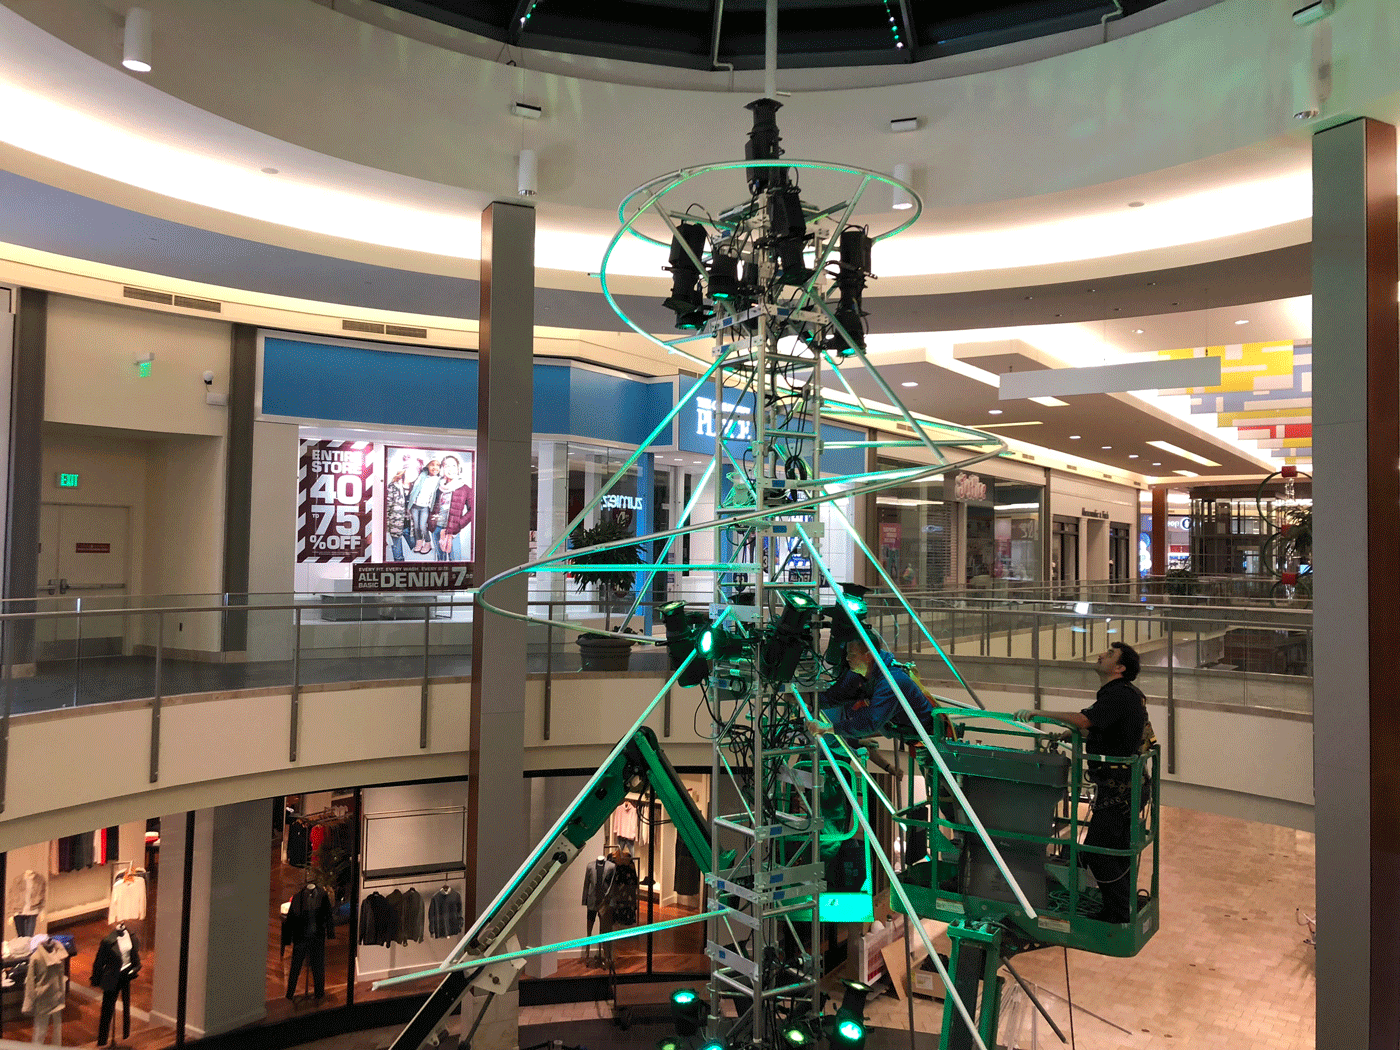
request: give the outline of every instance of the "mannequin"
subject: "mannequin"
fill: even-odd
[[[610,893],[616,870],[616,866],[604,855],[600,855],[585,868],[582,903],[586,910],[586,928],[588,937],[592,935],[594,922]],[[585,948],[584,965],[590,965],[591,948]],[[603,965],[603,952],[600,945],[598,956],[598,964]],[[600,926],[600,932],[608,932],[611,928],[610,924],[605,928]]]
[[[97,1042],[98,1047],[107,1044],[109,1033],[115,1038],[114,1021],[116,1000],[120,993],[123,1005],[123,1038],[130,1037],[130,983],[140,971],[139,940],[127,927],[125,922],[118,922],[99,944],[94,960],[91,984],[103,990]]]
[[[39,914],[44,908],[46,900],[46,880],[43,875],[32,870],[25,870],[11,881],[9,893],[9,903],[13,910],[13,919],[17,937],[32,937],[36,931],[36,926]]]
[[[308,881],[293,898],[288,912],[292,952],[286,995],[287,1000],[292,1000],[303,963],[309,964],[315,987],[315,998],[318,1002],[325,996],[325,942],[333,937],[333,911],[328,893],[314,882]]]
[[[25,985],[23,1009],[33,1015],[32,1043],[45,1043],[51,1025],[54,1045],[62,1045],[62,1014],[66,1003],[67,979],[64,969],[64,961],[69,957],[66,950],[58,941],[47,939],[32,950],[29,959]]]

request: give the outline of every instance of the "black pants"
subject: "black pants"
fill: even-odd
[[[28,938],[34,935],[37,918],[37,914],[18,914],[12,917],[17,931],[17,937]]]
[[[107,1043],[109,1034],[116,1035],[112,1032],[117,998],[120,993],[123,1006],[123,1039],[130,1037],[130,979],[120,981],[118,987],[111,990],[103,989],[97,1040],[97,1045],[101,1046]]]
[[[308,963],[313,977],[316,999],[324,997],[325,973],[325,939],[320,936],[314,936],[307,940],[301,940],[293,944],[286,996],[289,1000],[294,996],[298,979],[304,962]]]
[[[1130,858],[1085,853],[1085,862],[1099,885],[1103,904],[1101,917],[1103,921],[1121,924],[1130,923],[1133,917],[1132,902],[1134,888],[1129,877]],[[1127,803],[1114,803],[1093,810],[1083,845],[1115,849],[1129,849],[1131,836],[1131,816]]]

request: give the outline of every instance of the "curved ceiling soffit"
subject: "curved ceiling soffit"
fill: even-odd
[[[455,199],[513,192],[514,158],[524,138],[540,153],[542,202],[608,213],[622,193],[664,168],[713,160],[714,136],[702,129],[731,128],[735,155],[746,127],[740,97],[711,92],[660,91],[532,72],[462,55],[367,26],[319,5],[253,0],[234,5],[182,4],[172,0],[152,0],[164,54],[200,54],[200,63],[159,62],[148,83],[197,107],[315,152],[420,180]],[[1291,131],[1291,68],[1301,40],[1284,7],[1227,1],[1105,45],[1017,67],[899,87],[804,94],[787,100],[782,120],[790,156],[856,153],[871,167],[913,162],[929,203],[954,209],[1089,186],[1253,146]],[[1382,0],[1353,0],[1334,15],[1334,39],[1356,73],[1338,84],[1334,106],[1355,109],[1400,87],[1395,64],[1379,59],[1400,44],[1394,8]],[[70,39],[104,66],[114,58],[109,12],[84,22],[73,5],[42,0],[9,0],[10,6]],[[88,69],[75,79],[51,77],[48,87],[100,108],[110,93]],[[16,42],[8,58],[44,82],[43,55]],[[508,111],[514,97],[540,103],[547,116],[528,128]],[[919,130],[904,136],[889,134],[891,116],[917,116]],[[336,172],[352,182],[364,174]]]
[[[0,241],[56,255],[219,288],[236,289],[327,304],[351,314],[358,309],[468,320],[478,318],[479,284],[473,280],[373,265],[234,237],[124,209],[12,174],[0,172]],[[869,300],[873,333],[961,331],[1019,325],[1062,324],[1198,310],[1309,294],[1311,278],[1309,245],[1300,245],[1211,263],[1085,281],[961,293],[885,296]],[[615,333],[623,328],[599,292],[541,287],[536,292],[536,322],[539,326]],[[674,318],[661,305],[661,295],[618,295],[628,314],[653,331],[667,332]]]

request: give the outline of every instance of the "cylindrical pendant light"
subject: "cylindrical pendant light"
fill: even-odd
[[[538,190],[537,179],[537,160],[535,151],[531,149],[522,149],[519,154],[518,165],[518,195],[522,197],[531,197],[537,195]]]
[[[913,200],[911,194],[904,187],[912,185],[912,170],[910,165],[905,163],[894,164],[892,175],[895,180],[904,185],[893,187],[892,209],[897,210],[908,210],[913,208]]]
[[[151,68],[152,39],[151,16],[147,8],[133,7],[127,11],[124,28],[123,53],[123,67],[138,72],[149,72]]]

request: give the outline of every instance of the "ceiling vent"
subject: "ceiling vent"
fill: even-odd
[[[166,305],[173,305],[173,294],[129,286],[124,286],[123,293],[125,298]]]
[[[389,324],[384,325],[384,334],[402,337],[423,339],[427,338],[428,333],[426,328]]]
[[[342,330],[371,334],[385,334],[385,324],[379,323],[342,319]]]
[[[217,301],[175,294],[173,298],[173,306],[220,314],[223,305]]]

